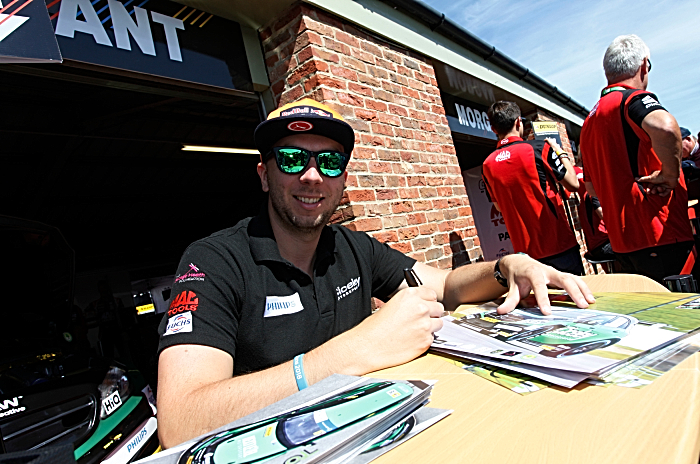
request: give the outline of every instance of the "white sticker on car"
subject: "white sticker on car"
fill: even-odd
[[[188,332],[192,332],[193,321],[192,320],[192,313],[188,311],[172,317],[168,319],[166,330],[163,336],[170,335],[180,333]]]
[[[110,415],[119,408],[122,404],[121,398],[117,390],[110,395],[106,398],[102,400],[102,408],[106,416]]]
[[[119,448],[110,456],[106,460],[102,461],[102,464],[124,464],[130,462],[137,453],[157,430],[157,420],[155,417],[151,417],[150,419],[124,442],[120,448]]]
[[[292,314],[303,310],[304,309],[298,293],[288,296],[267,296],[265,306],[264,317],[273,317],[288,314]]]

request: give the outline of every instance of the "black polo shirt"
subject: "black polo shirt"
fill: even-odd
[[[180,344],[196,344],[214,347],[229,353],[234,358],[234,374],[256,371],[286,362],[298,354],[310,351],[337,335],[351,329],[371,314],[371,297],[387,300],[403,281],[403,269],[413,267],[415,261],[362,232],[355,232],[341,226],[332,225],[324,227],[317,247],[313,278],[281,257],[270,224],[268,215],[265,209],[259,216],[240,221],[237,225],[191,244],[182,257],[173,287],[170,306],[159,327],[159,353],[167,347]]]

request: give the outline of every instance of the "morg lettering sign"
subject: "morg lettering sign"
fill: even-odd
[[[496,140],[496,135],[492,132],[489,120],[486,112],[488,108],[483,105],[458,98],[446,93],[442,92],[441,95],[445,109],[450,131],[488,139]]]
[[[45,0],[63,58],[230,89],[253,90],[239,24],[193,8],[165,0]]]

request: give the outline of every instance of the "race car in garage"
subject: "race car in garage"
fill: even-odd
[[[85,336],[85,322],[81,309],[73,305],[73,293],[75,269],[74,253],[57,228],[29,220],[0,216],[0,249],[4,270],[0,278],[3,303],[0,307],[5,330],[0,340],[0,453],[42,449],[68,443],[73,445],[75,458],[79,464],[89,464],[103,462],[125,464],[149,455],[158,449],[156,409],[152,391],[138,371],[107,357],[91,347]]]

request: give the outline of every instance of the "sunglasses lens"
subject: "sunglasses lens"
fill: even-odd
[[[276,156],[279,169],[285,173],[292,174],[301,172],[307,164],[309,159],[309,153],[303,150],[296,148],[280,148],[276,150]]]
[[[346,163],[346,157],[343,153],[331,151],[329,152],[319,152],[316,158],[320,172],[329,177],[338,177],[344,172]]]

